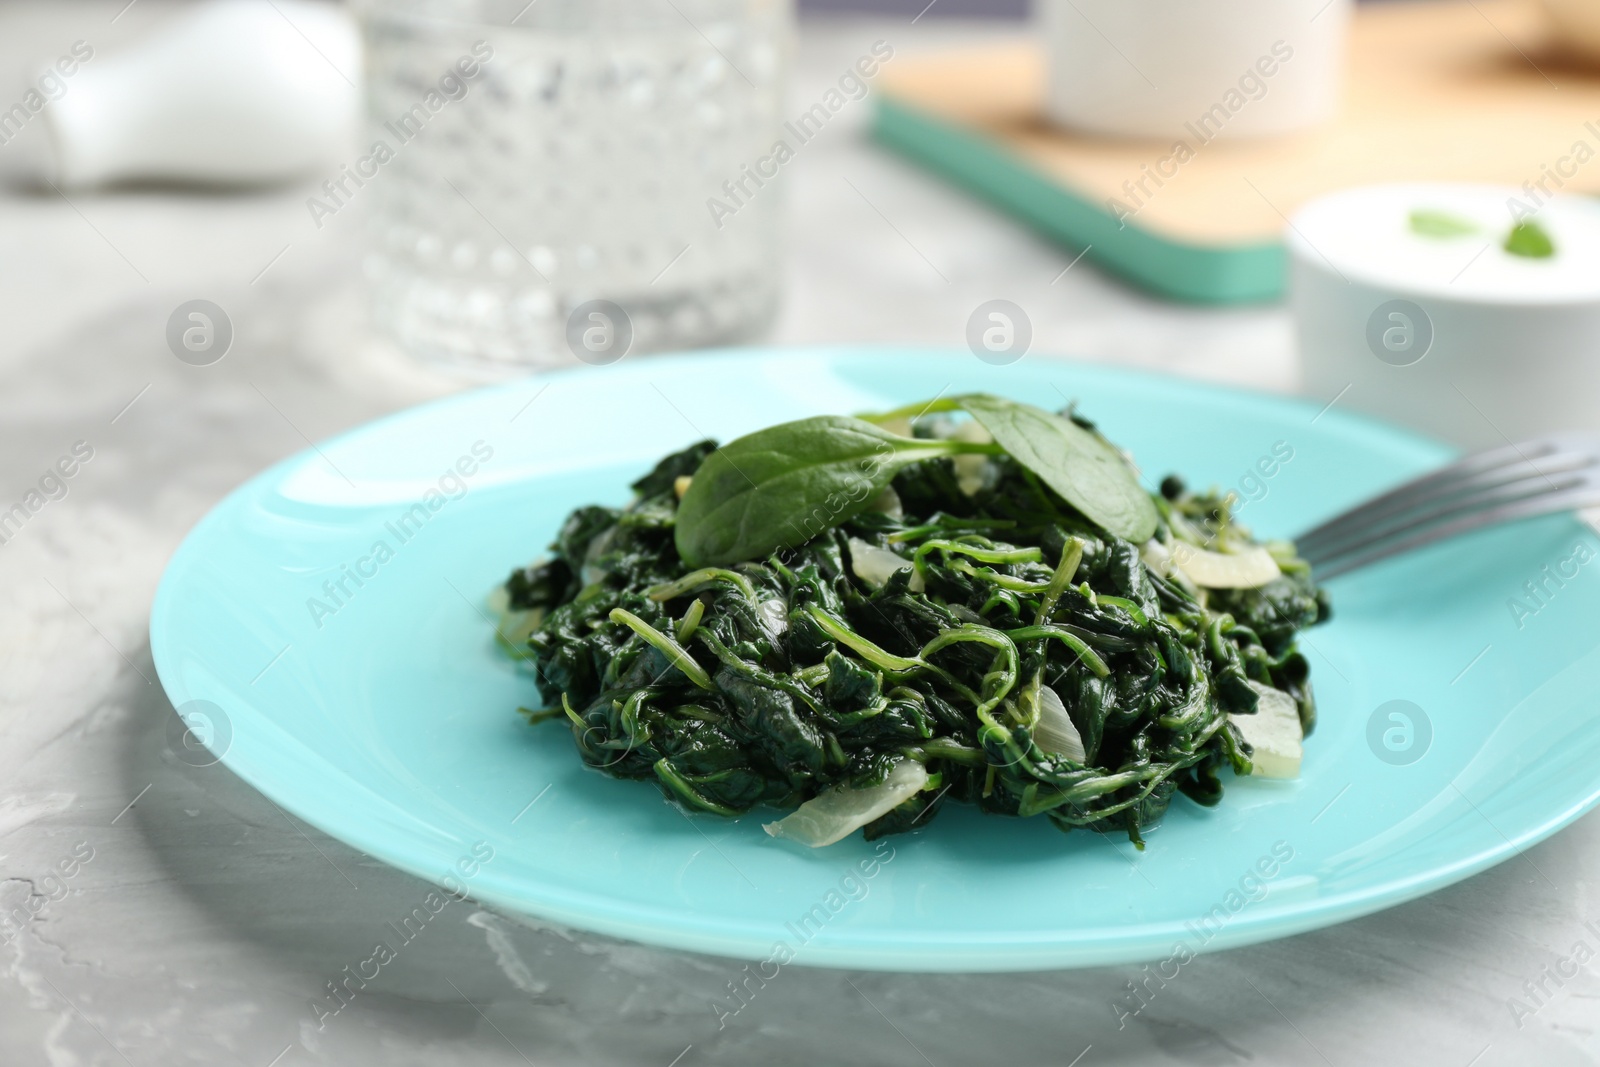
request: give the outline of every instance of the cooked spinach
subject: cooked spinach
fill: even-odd
[[[824,417],[775,426],[719,447],[707,440],[666,458],[636,484],[629,506],[579,508],[565,522],[546,560],[510,575],[501,634],[534,669],[544,709],[525,712],[532,722],[566,721],[583,761],[618,777],[651,780],[686,809],[726,815],[807,804],[808,820],[784,834],[821,845],[864,823],[867,838],[923,826],[944,803],[968,803],[993,814],[1044,815],[1062,829],[1123,830],[1138,846],[1178,791],[1207,806],[1220,800],[1224,767],[1249,774],[1252,754],[1232,716],[1254,715],[1265,686],[1289,695],[1307,732],[1315,715],[1306,659],[1295,649],[1295,633],[1327,616],[1326,601],[1288,544],[1257,545],[1232,518],[1230,497],[1191,493],[1174,477],[1147,494],[1126,459],[1083,419],[977,394],[862,418]],[[1209,559],[1209,574],[1253,573],[1249,588],[1203,588],[1185,572],[1184,559]]]

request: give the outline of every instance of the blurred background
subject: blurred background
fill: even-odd
[[[719,1043],[706,1034],[705,1001],[726,979],[724,962],[513,926],[485,910],[451,912],[422,958],[328,1034],[306,1024],[306,999],[364,947],[351,916],[402,910],[419,883],[292,821],[242,782],[184,765],[145,637],[150,600],[166,559],[190,527],[246,477],[355,424],[465,387],[548,370],[648,360],[654,352],[717,346],[920,345],[970,352],[996,373],[1021,359],[1094,361],[1305,397],[1307,418],[1336,405],[1405,423],[1465,447],[1600,423],[1600,0],[6,0],[0,4],[0,502],[25,501],[41,473],[66,452],[92,457],[61,493],[3,532],[0,571],[0,915],[37,901],[36,878],[81,840],[97,855],[42,921],[6,925],[0,950],[0,1064],[829,1063],[846,1041],[860,1063],[922,1063],[835,972],[805,972]],[[1426,1045],[1442,1062],[1592,1062],[1593,1020],[1577,995],[1547,1005],[1537,1027],[1507,1022],[1504,979],[1532,974],[1566,947],[1578,904],[1540,889],[1512,862],[1419,903],[1290,941],[1208,957],[1158,1020],[1121,1035],[1106,998],[1139,974],[1133,967],[1034,976],[874,976],[865,987],[940,1062],[1305,1062],[1304,1030],[1337,1063]],[[1542,884],[1580,887],[1587,823],[1537,851]],[[1039,1019],[1072,1021],[1071,1048]],[[1267,1012],[1240,976],[1273,990]]]
[[[7,360],[17,360],[78,330],[167,311],[146,333],[208,347],[176,353],[193,366],[226,351],[204,337],[228,335],[235,362],[271,351],[303,357],[325,374],[368,376],[426,394],[549,368],[708,345],[883,342],[964,346],[1006,335],[1006,357],[1048,354],[1140,365],[1341,401],[1471,445],[1550,424],[1550,408],[1509,401],[1468,429],[1432,361],[1398,375],[1393,352],[1371,358],[1371,313],[1396,298],[1412,304],[1399,331],[1461,344],[1456,379],[1469,395],[1501,393],[1496,346],[1538,336],[1555,372],[1572,373],[1594,308],[1586,237],[1557,240],[1547,257],[1506,239],[1523,213],[1584,232],[1597,136],[1596,6],[1586,0],[1419,0],[1355,5],[1349,0],[1252,0],[1244,5],[990,0],[629,0],[367,0],[347,7],[315,0],[231,0],[13,3],[1,7],[0,179]],[[1531,326],[1504,305],[1539,305]]]
[[[1015,40],[1029,31],[1022,4],[947,0],[928,5],[807,0],[795,33],[785,5],[773,3],[567,5],[541,0],[510,26],[523,4],[375,4],[351,13],[366,18],[364,66],[337,26],[306,17],[319,5],[263,4],[244,17],[275,22],[281,69],[262,78],[299,79],[303,100],[263,89],[264,102],[175,87],[162,107],[136,87],[150,74],[113,69],[94,90],[140,105],[141,115],[105,120],[144,154],[76,184],[50,170],[47,123],[89,91],[77,83],[160,43],[198,4],[12,2],[0,8],[0,60],[20,101],[35,72],[84,41],[95,53],[1,153],[11,185],[1,202],[3,358],[14,362],[80,332],[148,316],[142,330],[164,351],[165,318],[187,300],[210,299],[232,319],[235,349],[215,370],[274,352],[310,361],[324,373],[432,391],[534,367],[576,364],[563,335],[571,310],[588,299],[613,299],[636,319],[630,352],[731,341],[965,344],[968,317],[980,303],[1002,297],[1027,310],[1032,350],[1178,369],[1283,390],[1295,385],[1287,316],[1267,301],[1214,307],[1171,302],[1099,271],[1094,251],[1068,271],[1085,242],[1062,243],[874,140],[874,111],[895,65]],[[639,13],[678,24],[652,56],[623,56],[640,71],[713,65],[706,88],[680,84],[658,103],[616,112],[605,88],[544,100],[552,70],[532,22],[567,23],[551,40],[588,42],[592,70],[612,61],[617,28]],[[497,53],[410,145],[382,128],[423,98],[481,38]],[[803,147],[782,125],[818,103],[881,40],[894,55]],[[721,188],[761,160],[780,135],[794,143],[794,157],[741,208]],[[397,151],[364,185],[324,190],[381,138]],[[198,85],[244,74],[225,60],[191,70]],[[358,110],[349,127],[303,119],[350,106]],[[384,26],[403,15],[432,28],[410,37]],[[736,209],[719,230],[705,203],[713,197]],[[434,22],[410,8],[459,8]],[[217,173],[217,162],[249,157],[236,173]],[[159,146],[136,123],[168,131]],[[309,436],[333,429],[307,415]],[[451,21],[465,10],[489,24]],[[645,22],[640,40],[662,32]]]

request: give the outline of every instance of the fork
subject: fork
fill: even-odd
[[[1490,525],[1562,511],[1600,506],[1600,438],[1578,434],[1556,434],[1485,450],[1388,491],[1333,518],[1293,539],[1301,557],[1311,563],[1319,579],[1331,578],[1408,551]]]

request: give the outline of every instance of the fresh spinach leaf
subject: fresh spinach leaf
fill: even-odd
[[[1106,439],[1063,416],[1054,415],[1031,405],[983,394],[970,394],[957,400],[994,438],[1014,460],[1026,467],[1086,517],[1117,536],[1139,544],[1150,538],[1157,528],[1158,515],[1148,493],[1140,486],[1129,464]]]
[[[861,513],[904,466],[926,459],[968,452],[998,451],[990,446],[902,437],[859,419],[841,416],[821,416],[782,424],[742,437],[709,455],[696,472],[678,508],[675,541],[679,556],[693,568],[761,559],[776,550],[801,544]]]

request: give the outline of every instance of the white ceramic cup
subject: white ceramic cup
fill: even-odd
[[[1192,146],[1220,138],[1249,138],[1284,134],[1324,122],[1336,113],[1342,83],[1345,43],[1351,0],[1037,0],[1036,12],[1050,61],[1046,110],[1051,119],[1069,128],[1106,136],[1186,141]]]
[[[1483,447],[1559,430],[1600,430],[1600,203],[1584,197],[1556,197],[1534,206],[1519,189],[1456,184],[1365,186],[1330,195],[1305,206],[1294,218],[1288,237],[1291,260],[1291,301],[1306,393],[1319,402],[1372,413],[1467,447]],[[1556,252],[1545,259],[1512,255],[1502,247],[1514,221],[1510,207],[1538,207],[1535,221],[1549,236]],[[1474,225],[1472,232],[1432,237],[1418,233],[1409,216],[1419,210]]]

